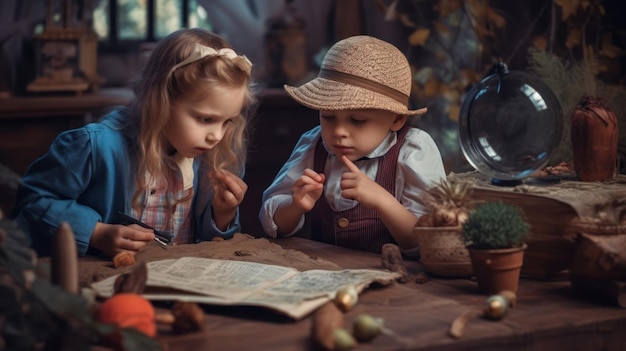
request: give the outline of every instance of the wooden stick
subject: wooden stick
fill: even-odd
[[[333,301],[327,303],[315,311],[312,318],[312,327],[311,334],[314,341],[326,350],[334,350],[335,346],[335,338],[334,333],[335,329],[344,328],[344,316],[341,310],[340,310]]]
[[[468,310],[463,313],[453,321],[450,327],[448,334],[452,337],[457,339],[463,336],[465,327],[470,320],[479,316],[482,314],[482,311],[475,309],[471,309],[473,310]]]
[[[78,294],[79,292],[79,280],[77,250],[74,233],[69,224],[64,222],[60,226],[58,231],[53,241],[51,259],[51,279],[52,283],[58,285],[68,292]]]

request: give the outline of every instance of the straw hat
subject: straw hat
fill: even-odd
[[[298,87],[284,85],[285,90],[298,102],[307,107],[318,110],[378,109],[392,112],[403,115],[415,115],[425,113],[427,109],[409,110],[408,105],[412,82],[412,76],[410,66],[404,54],[391,44],[370,36],[361,35],[347,38],[338,42],[331,47],[324,58],[319,74],[316,78]]]

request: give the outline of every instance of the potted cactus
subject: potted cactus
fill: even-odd
[[[473,272],[468,252],[461,237],[461,225],[467,218],[468,212],[474,203],[473,194],[473,182],[449,176],[434,184],[424,195],[424,201],[429,212],[420,217],[414,229],[415,238],[418,244],[421,262],[424,266],[426,272],[434,275],[448,277],[467,277],[472,276]]]
[[[523,261],[523,254],[526,247],[526,241],[530,234],[530,225],[525,219],[522,211],[516,206],[502,202],[489,201],[478,205],[469,213],[467,220],[462,224],[462,235],[469,252],[471,261],[479,288],[483,293],[494,294],[504,290],[517,291],[520,273]]]

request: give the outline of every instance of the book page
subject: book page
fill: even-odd
[[[148,286],[157,287],[175,288],[195,293],[219,297],[229,300],[238,301],[258,291],[263,290],[298,273],[297,269],[272,265],[265,265],[251,262],[198,258],[190,257],[184,257],[179,259],[172,265],[161,270],[148,268]]]
[[[396,281],[400,274],[383,270],[360,269],[336,271],[324,270],[312,270],[300,272],[293,268],[249,262],[192,257],[185,257],[178,259],[168,259],[147,263],[148,277],[144,297],[151,300],[187,301],[192,302],[223,305],[243,305],[267,307],[296,319],[303,317],[334,297],[338,290],[346,286],[354,286],[358,293],[371,283],[376,282],[386,285]],[[114,284],[119,274],[93,284],[92,288],[99,296],[108,297],[114,293]]]
[[[261,264],[250,262],[190,257],[184,257],[179,259],[160,260],[147,263],[148,277],[146,286],[150,288],[167,288],[205,295],[215,296],[223,299],[237,301],[299,273],[295,268]],[[117,275],[91,285],[101,296],[110,296],[113,292],[113,286]]]

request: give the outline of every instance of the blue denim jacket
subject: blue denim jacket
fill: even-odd
[[[127,127],[127,109],[112,111],[99,121],[80,128],[63,132],[55,139],[47,153],[32,164],[24,176],[18,190],[16,204],[12,216],[30,239],[32,246],[40,257],[50,255],[53,239],[61,223],[66,222],[70,225],[75,235],[78,253],[82,256],[87,253],[92,232],[97,222],[112,223],[121,223],[117,215],[118,211],[130,212],[132,197],[135,190],[135,179],[132,163],[137,137],[132,127]],[[216,236],[231,238],[236,232],[240,232],[239,211],[229,229],[223,232],[216,228],[212,216],[212,191],[199,192],[199,182],[205,181],[207,177],[198,175],[199,163],[196,159],[194,166],[195,175],[194,184],[195,195],[192,206],[194,242],[209,240]]]

